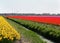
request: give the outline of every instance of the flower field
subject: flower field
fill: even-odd
[[[42,43],[46,43],[46,41],[44,41],[34,32],[30,30],[27,31],[22,25],[18,25],[18,23],[14,23],[14,22],[9,20],[2,16],[0,16],[0,43]],[[24,39],[21,38],[22,36],[23,38]],[[10,24],[10,22],[11,22],[11,23]],[[13,27],[14,27],[14,28],[13,29]],[[18,29],[19,29],[19,30],[18,31]],[[21,34],[20,35],[20,33],[21,33]],[[35,39],[36,39],[36,40],[35,41]],[[21,40],[22,40],[22,41],[21,42]],[[27,42],[26,41],[27,39]]]
[[[20,40],[21,39],[22,42],[19,42],[19,43],[24,43],[25,42],[25,43],[51,43],[51,42],[44,40],[44,38],[41,38],[41,36],[46,38],[47,40],[51,40],[52,42],[54,42],[54,43],[60,43],[60,21],[59,20],[60,20],[60,17],[55,16],[53,17],[53,16],[48,16],[46,17],[46,16],[5,16],[5,17],[0,16],[0,27],[1,29],[0,29],[0,35],[1,37],[0,37],[0,42],[4,43],[4,40],[7,40],[7,42],[6,43],[10,42],[10,43],[13,42],[14,40]],[[21,35],[19,33],[21,33]],[[12,27],[12,26],[14,26]],[[20,32],[18,33],[18,32]],[[22,39],[22,38],[24,38]],[[6,20],[5,19],[6,19]],[[10,23],[10,24],[9,24]],[[14,27],[14,28],[13,28]],[[2,41],[3,40],[3,41]],[[24,40],[24,41],[23,41]]]
[[[21,20],[17,19],[14,19],[10,18],[10,20],[15,21],[17,23],[18,23],[27,28],[38,33],[38,34],[42,34],[44,37],[49,38],[49,39],[57,42],[58,43],[60,42],[59,38],[60,40],[60,26],[53,25],[51,24],[47,24],[35,22],[25,20],[19,19]]]
[[[60,16],[6,16],[10,18],[15,18],[20,19],[33,21],[38,22],[48,23],[53,24],[60,25]]]
[[[0,43],[11,43],[15,40],[20,40],[20,35],[8,22],[3,18],[5,17],[0,16]]]

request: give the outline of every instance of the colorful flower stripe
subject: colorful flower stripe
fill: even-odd
[[[11,40],[17,39],[15,40],[20,40],[20,34],[8,23],[1,15],[0,17],[0,41],[6,38],[6,39]]]

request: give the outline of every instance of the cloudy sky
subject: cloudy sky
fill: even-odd
[[[0,0],[0,13],[60,13],[60,0]]]

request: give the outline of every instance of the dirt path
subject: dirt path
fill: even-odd
[[[20,39],[22,40],[18,40],[13,43],[32,43],[30,42],[23,37]]]
[[[16,41],[13,43],[32,43],[30,42],[23,37],[22,36],[21,40]],[[41,36],[39,37],[43,39],[42,40],[46,41],[48,43],[55,43]]]

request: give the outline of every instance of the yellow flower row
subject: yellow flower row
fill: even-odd
[[[8,23],[1,15],[0,17],[0,40],[5,39],[3,38],[7,38],[9,40],[14,40],[14,38],[17,38],[15,39],[20,40],[20,34]]]

